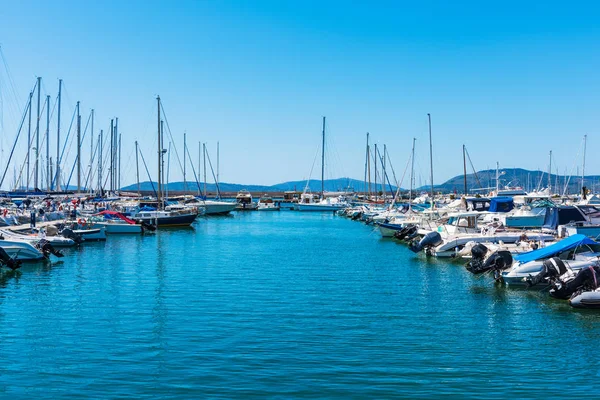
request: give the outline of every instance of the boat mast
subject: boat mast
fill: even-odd
[[[587,135],[584,135],[584,141],[583,158],[582,177],[581,177],[582,195],[583,193],[583,189],[585,185],[584,186],[585,172],[586,155]]]
[[[366,138],[367,136],[366,151],[365,163],[364,178],[364,184],[363,188],[365,199],[367,196],[367,174],[368,168],[369,148],[369,134],[367,131]]]
[[[139,156],[138,143],[136,139],[135,143],[136,155],[136,173],[137,187],[138,195],[141,196],[140,184],[139,177]]]
[[[204,191],[203,196],[205,201],[207,197],[207,186],[206,179],[207,181],[206,172],[206,144],[204,143],[202,144],[203,148],[203,159],[204,179]]]
[[[100,134],[98,140],[99,151],[98,166],[98,191],[102,193],[102,170],[103,148],[103,131],[101,128]]]
[[[81,128],[80,103],[78,100],[77,105],[77,161],[77,193],[80,193],[81,187]]]
[[[321,182],[321,198],[325,199],[324,198],[324,170],[325,166],[324,162],[325,152],[325,126],[326,118],[327,117],[323,116],[322,129],[322,161]]]
[[[49,135],[50,113],[50,95],[47,95],[46,100],[47,106],[46,136],[46,175],[46,190],[50,191],[51,187],[51,176],[50,167],[49,144]]]
[[[39,135],[40,113],[40,103],[41,77],[38,77],[37,88],[37,110],[36,133],[36,144],[35,155],[36,153],[34,176],[34,189],[39,189]]]
[[[186,132],[184,130],[184,152],[183,159],[184,157],[183,164],[183,170],[184,188],[184,193],[187,192],[187,188],[186,171],[186,147]]]
[[[201,175],[201,153],[202,155],[201,148],[201,143],[199,140],[198,145],[199,145],[198,162],[198,177],[202,176]],[[197,182],[197,187],[198,195],[202,194],[201,193],[201,189],[198,183]]]
[[[375,183],[374,181],[375,196],[375,200],[377,203],[378,197],[378,190],[377,171],[377,155],[378,151],[377,147],[377,143],[375,143],[374,146],[374,175]]]
[[[162,209],[164,208],[165,198],[164,194],[166,189],[165,184],[165,176],[164,155],[167,151],[164,147],[164,120],[161,119],[160,124],[160,128],[161,136],[160,134],[161,162],[161,181],[163,185],[163,189],[162,187],[161,192],[163,194],[162,199]]]
[[[29,100],[28,129],[28,140],[27,147],[28,145],[27,158],[27,170],[26,168],[27,175],[26,180],[27,184],[26,191],[28,191],[30,186],[30,163],[31,141],[31,105],[33,93],[33,92],[34,91],[30,92]]]
[[[467,178],[466,159],[466,148],[464,144],[463,146],[463,164],[464,182],[464,190],[465,196],[466,196],[468,192],[467,183]]]
[[[382,190],[383,200],[385,204],[386,194],[385,184],[386,174],[386,146],[384,143],[384,148],[382,158],[383,169],[382,172]]]
[[[118,147],[118,180],[117,191],[119,191],[120,193],[121,187],[121,134],[119,134]]]
[[[109,168],[110,174],[110,180],[109,191],[113,191],[114,187],[113,186],[114,180],[113,176],[114,176],[113,164],[114,166],[114,154],[113,150],[114,146],[114,119],[111,119],[110,143],[110,164]]]
[[[549,160],[548,179],[548,187],[549,195],[553,194],[552,193],[551,188],[551,177],[552,159],[552,150],[550,150],[549,155]]]
[[[93,149],[94,143],[94,115],[95,113],[93,108],[91,111],[91,130],[90,151],[90,158],[89,173],[90,181],[89,188],[90,196],[92,193],[92,183],[91,181],[93,165],[93,157],[94,153]],[[87,179],[86,177],[86,181],[87,183]]]
[[[160,206],[161,202],[161,189],[162,185],[161,174],[161,161],[162,157],[161,140],[161,129],[160,100],[160,96],[157,96],[157,100],[158,118],[157,117],[158,125],[158,164],[158,179],[157,204],[159,211],[161,208]]]
[[[216,169],[216,187],[218,188],[219,186],[219,145],[219,141],[217,141],[217,146]],[[218,190],[218,199],[220,199],[220,191]]]
[[[57,144],[56,167],[56,172],[55,170],[56,178],[56,191],[60,191],[60,129],[61,107],[61,97],[62,83],[62,79],[59,79],[58,101],[57,128]]]
[[[410,180],[409,201],[409,210],[412,209],[413,186],[414,176],[414,162],[415,146],[416,138],[413,138],[412,152],[411,159],[411,175]]]
[[[115,117],[114,136],[114,142],[113,140],[114,145],[113,150],[114,154],[113,159],[113,167],[114,171],[113,176],[114,183],[113,184],[113,191],[118,191],[118,182],[119,166],[118,151],[119,147],[118,136],[118,117]]]
[[[431,193],[431,201],[432,209],[433,209],[435,204],[434,199],[434,191],[433,170],[433,162],[432,143],[431,122],[431,116],[428,112],[429,131],[430,157],[430,165]]]

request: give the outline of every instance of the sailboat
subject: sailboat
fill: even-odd
[[[322,134],[321,181],[321,195],[319,200],[315,201],[313,194],[309,192],[308,184],[300,198],[300,201],[295,205],[295,209],[299,211],[330,211],[334,212],[348,207],[348,203],[341,197],[325,197],[324,184],[324,172],[325,164],[324,160],[325,150],[325,124],[326,118],[324,115],[323,120]]]
[[[190,209],[172,210],[165,210],[164,203],[162,196],[162,167],[164,154],[167,150],[163,149],[162,132],[162,122],[160,116],[161,107],[160,96],[157,97],[158,107],[158,179],[157,202],[157,210],[141,210],[132,218],[136,221],[142,222],[159,227],[167,227],[190,226],[196,220],[198,213]]]

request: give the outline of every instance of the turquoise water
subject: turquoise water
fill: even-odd
[[[541,294],[496,287],[487,279],[477,280],[457,264],[423,261],[396,242],[382,239],[368,226],[332,215],[290,212],[254,213],[200,220],[193,229],[164,231],[141,237],[112,237],[106,242],[69,250],[61,263],[29,265],[16,273],[5,273],[0,280],[0,396],[4,398],[94,398],[311,397],[315,398],[470,397],[500,398],[593,396],[598,388],[600,313],[575,311],[566,304]]]

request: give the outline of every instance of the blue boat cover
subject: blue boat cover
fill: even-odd
[[[551,245],[529,252],[514,256],[514,259],[522,263],[548,258],[558,254],[564,251],[569,250],[584,245],[600,245],[600,243],[594,241],[583,234],[576,234]]]
[[[156,211],[156,208],[154,207],[148,206],[144,205],[146,206],[141,207],[139,211]]]
[[[565,225],[571,222],[577,222],[586,220],[582,214],[576,207],[572,206],[564,206],[560,207],[547,208],[546,212],[543,227],[547,229],[556,230],[559,225]]]
[[[489,209],[490,212],[507,212],[511,211],[514,207],[514,203],[513,198],[509,197],[493,197],[491,201]]]

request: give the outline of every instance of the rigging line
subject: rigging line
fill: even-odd
[[[566,194],[571,177],[572,177],[573,171],[575,168],[577,163],[577,159],[578,159],[580,154],[583,149],[584,142],[582,140],[582,143],[574,160],[574,162],[572,168],[568,177],[568,179],[565,183],[563,191],[563,196]]]
[[[209,154],[208,153],[205,147],[206,156],[209,162],[209,164],[213,178],[215,182],[217,193],[217,199],[219,199],[221,198],[220,194],[220,190],[219,185],[214,172]]]
[[[22,102],[21,101],[15,88],[14,81],[6,60],[6,58],[2,49],[2,47],[0,44],[0,56],[2,59],[7,75],[8,80],[14,96],[18,103]]]
[[[480,189],[484,188],[483,187],[481,183],[477,173],[475,169],[469,154],[468,150],[465,145],[465,152],[469,161],[471,167],[473,171],[473,173],[478,184]]]
[[[142,152],[140,148],[139,151],[139,153],[143,162],[144,166],[148,176],[150,182],[152,186],[153,191],[157,198],[158,198],[158,195],[155,187],[151,177]]]
[[[19,129],[18,129],[16,137],[12,148],[1,180],[0,181],[0,188],[1,188],[5,178],[7,172],[14,153],[14,151],[18,142],[23,125],[28,111],[31,106],[31,103],[28,99],[28,103],[23,114]],[[36,84],[37,86],[37,82],[36,80]],[[35,90],[35,85],[34,88]]]
[[[169,135],[172,143],[173,141],[173,146],[179,166],[180,166],[180,170],[183,174],[183,166],[179,157],[177,149],[177,146],[175,146],[175,142],[173,138],[169,123],[162,103],[161,101],[160,106],[163,113],[164,119],[166,123]]]
[[[90,163],[90,167],[88,172],[84,186],[85,187],[87,188],[88,182],[90,179],[93,183],[93,177],[94,179],[93,172],[94,174],[96,168],[93,167],[94,162],[98,148],[98,141],[95,141],[95,146]]]
[[[393,190],[391,183],[387,174],[382,172],[383,176],[382,178],[387,180],[390,192],[394,191]],[[378,148],[377,152],[382,165],[383,165],[383,158],[381,155]],[[385,188],[385,185],[384,186]],[[384,200],[385,202],[385,199]]]
[[[310,187],[310,182],[316,161],[318,157],[319,152],[317,146],[317,151],[316,151],[312,166],[304,189],[305,194],[306,192],[310,193],[311,191],[309,185]]]
[[[76,155],[75,160],[74,160],[67,184],[67,188],[68,187],[76,166],[78,162],[79,158],[80,157]],[[80,145],[83,143],[86,135],[87,129],[89,125],[91,118],[91,111],[87,121],[81,140]],[[74,135],[73,139],[74,141],[75,137]]]
[[[191,164],[191,165],[195,180],[197,184],[197,190],[200,190],[200,186],[198,178],[194,165],[193,161]],[[189,152],[189,148],[186,146],[184,146],[184,151],[187,152],[188,158],[192,159],[191,158],[191,156]],[[199,170],[198,172],[200,172]]]
[[[389,152],[386,145],[384,153],[384,156],[386,156],[386,162],[390,164],[389,165],[392,171],[392,175],[394,180],[394,182],[398,187],[398,182],[395,173],[395,171],[392,164],[391,159],[389,155]]]
[[[397,201],[401,191],[401,186],[405,177],[407,171],[411,163],[412,157],[412,149],[407,162],[407,163],[400,182],[397,187],[397,190],[394,196],[394,198],[389,207],[388,210],[391,210]]]

